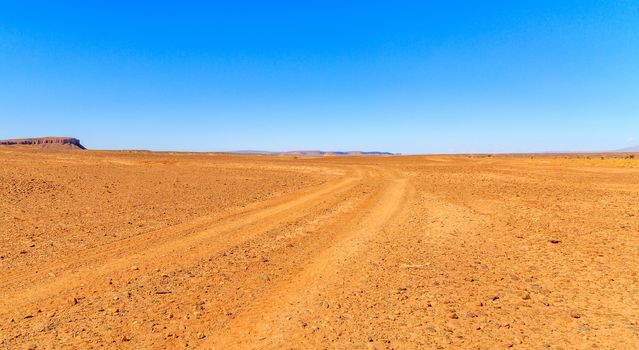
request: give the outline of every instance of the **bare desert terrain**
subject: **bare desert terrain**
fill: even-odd
[[[305,157],[175,153],[37,150],[0,147],[0,349],[147,348],[258,349],[509,349],[639,349],[639,160],[624,157],[551,155],[489,156]]]

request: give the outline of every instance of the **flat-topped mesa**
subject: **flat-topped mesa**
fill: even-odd
[[[0,145],[21,145],[36,146],[40,148],[53,148],[76,149],[87,149],[81,144],[79,139],[70,137],[43,137],[39,138],[32,138],[14,139],[0,140]]]

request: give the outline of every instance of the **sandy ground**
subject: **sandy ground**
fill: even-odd
[[[556,156],[482,157],[457,156],[308,158],[136,152],[42,151],[0,148],[0,347],[10,349],[89,348],[318,349],[509,349],[639,349],[639,160]]]

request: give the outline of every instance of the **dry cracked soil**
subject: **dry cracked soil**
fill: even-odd
[[[619,157],[561,155],[493,156],[310,157],[137,152],[55,151],[0,148],[0,349],[147,348],[246,349],[639,349],[639,160]]]

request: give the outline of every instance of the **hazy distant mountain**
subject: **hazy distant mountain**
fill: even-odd
[[[614,152],[639,152],[639,145],[637,146],[635,146],[621,149],[613,151]]]
[[[242,154],[262,154],[264,155],[277,154],[277,152],[264,151],[256,150],[240,150],[236,151],[232,151],[227,153]]]
[[[241,150],[239,151],[234,151],[229,153],[244,154],[276,155],[312,156],[357,156],[380,155],[385,156],[400,155],[397,153],[386,152],[368,151],[332,151],[310,150],[285,151],[283,152],[260,151],[258,150]]]

